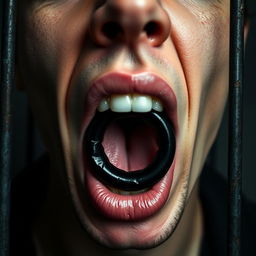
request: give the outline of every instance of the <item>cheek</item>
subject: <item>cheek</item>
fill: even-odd
[[[81,49],[81,44],[89,17],[84,14],[85,10],[89,11],[88,2],[82,6],[78,1],[70,1],[70,3],[48,7],[36,8],[32,10],[29,9],[24,17],[26,17],[23,23],[25,26],[19,36],[20,40],[19,45],[19,56],[18,60],[25,82],[27,91],[31,95],[31,99],[41,97],[47,99],[54,109],[59,108],[62,113],[65,109],[64,104],[73,70],[78,59]]]
[[[218,19],[214,17],[205,23],[200,20],[194,20],[194,25],[192,21],[190,26],[188,26],[182,29],[177,36],[177,41],[179,41],[178,47],[180,48],[180,55],[185,68],[189,76],[195,76],[194,79],[201,77],[204,79],[214,70],[219,66],[223,65],[224,62],[226,62],[228,49],[228,32],[226,24],[221,23]]]
[[[78,46],[78,40],[81,40],[85,24],[88,19],[86,14],[83,15],[83,20],[81,13],[84,12],[84,8],[90,9],[86,4],[82,4],[77,1],[65,1],[65,3],[57,4],[41,5],[37,7],[28,9],[24,16],[26,17],[24,22],[25,28],[20,36],[22,48],[20,52],[22,52],[23,61],[28,64],[29,68],[37,72],[40,70],[40,72],[45,71],[45,75],[50,76],[56,80],[57,80],[60,67],[63,63],[66,56],[71,55],[79,51]]]
[[[227,22],[218,16],[214,16],[210,24],[208,23],[204,24],[203,36],[209,40],[203,41],[199,48],[199,53],[201,48],[202,55],[201,62],[198,66],[200,66],[201,78],[201,85],[197,92],[198,96],[197,98],[199,103],[198,106],[199,110],[198,117],[198,129],[200,132],[199,140],[204,152],[208,152],[214,140],[221,121],[228,92],[229,50],[229,29],[228,20]],[[194,102],[194,106],[198,104]],[[195,94],[193,91],[191,94]],[[191,99],[192,103],[193,99]]]
[[[228,21],[221,22],[221,19],[216,18],[214,22],[215,26],[208,26],[206,33],[208,30],[208,35],[212,35],[208,45],[206,44],[204,45],[205,49],[204,68],[203,66],[205,75],[204,80],[204,85],[202,89],[203,93],[201,94],[203,95],[202,100],[203,108],[209,111],[208,115],[205,113],[208,117],[208,121],[214,126],[214,121],[220,120],[225,103],[228,91],[228,85],[229,63],[229,25]],[[209,113],[211,117],[209,120]]]
[[[56,72],[56,40],[53,36],[55,32],[54,29],[54,25],[56,18],[49,19],[44,15],[30,15],[32,14],[26,16],[25,24],[24,29],[20,35],[19,33],[19,66],[23,71],[25,78],[27,86],[33,83],[33,88],[38,81],[48,81],[53,83]]]
[[[210,3],[205,3],[203,8],[203,4],[187,4],[193,1],[180,1],[167,1],[165,8],[170,17],[171,23],[170,39],[172,40],[179,59],[186,82],[186,87],[190,107],[189,111],[197,111],[201,100],[207,93],[211,84],[211,80],[227,62],[228,56],[228,40],[229,34],[228,27],[228,17],[227,13],[214,7],[210,6]]]
[[[193,153],[195,161],[192,169],[199,170],[214,139],[219,126],[226,99],[228,86],[228,64],[229,32],[229,18],[227,14],[215,8],[205,8],[205,12],[202,8],[196,8],[174,4],[170,10],[172,26],[171,36],[178,54],[186,80],[186,91],[188,95],[188,118],[187,134],[191,134],[194,130],[195,138],[191,143],[194,143]],[[186,143],[191,140],[186,139]],[[172,12],[174,7],[176,11]],[[205,5],[209,7],[207,2]]]
[[[178,16],[172,21],[177,23],[176,25],[177,31],[174,32],[174,40],[175,40],[183,68],[185,74],[189,99],[190,111],[196,117],[198,115],[198,111],[202,111],[211,101],[216,101],[216,97],[221,95],[220,108],[223,108],[223,101],[225,101],[227,88],[228,65],[229,31],[229,20],[228,15],[223,16],[223,13],[214,9],[212,12],[195,11],[187,13],[182,24]]]

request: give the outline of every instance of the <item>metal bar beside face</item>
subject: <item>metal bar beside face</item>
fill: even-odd
[[[15,59],[14,55],[15,43],[15,11],[16,5],[15,0],[5,0],[3,4],[3,27],[1,40],[2,40],[1,68],[0,81],[1,82],[0,89],[0,138],[1,145],[0,148],[0,256],[9,256],[9,228],[10,196],[10,189],[11,171],[10,167],[11,155],[11,93],[14,80],[14,69]]]
[[[240,255],[241,239],[241,207],[242,159],[242,89],[243,85],[244,47],[244,34],[243,30],[244,22],[244,0],[231,0],[230,15],[230,66],[229,107],[229,230],[228,234],[229,238],[228,251],[228,255],[232,256],[236,256]]]

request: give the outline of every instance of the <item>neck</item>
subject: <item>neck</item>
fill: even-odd
[[[163,243],[155,248],[144,250],[136,250],[132,249],[126,250],[113,250],[100,245],[90,238],[88,234],[82,229],[74,212],[73,207],[67,194],[63,193],[63,188],[55,182],[54,186],[50,186],[48,199],[43,208],[41,216],[39,216],[35,224],[34,233],[35,243],[38,256],[53,256],[57,255],[68,256],[82,256],[86,252],[90,251],[90,256],[100,256],[104,255],[115,256],[177,256],[181,255],[186,256],[199,255],[202,233],[202,215],[197,186],[193,191],[189,199],[177,228],[171,236]]]

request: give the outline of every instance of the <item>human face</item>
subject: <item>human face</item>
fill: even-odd
[[[165,240],[174,230],[196,183],[207,154],[212,144],[218,129],[225,104],[228,88],[228,68],[229,0],[223,0],[79,0],[28,0],[19,5],[18,63],[20,75],[28,94],[45,142],[56,170],[53,175],[58,182],[63,177],[70,193],[72,202],[82,225],[95,239],[108,246],[119,248],[142,248],[155,246]],[[101,182],[94,177],[83,147],[84,134],[97,109],[101,100],[117,94],[135,94],[150,95],[161,100],[165,112],[173,124],[176,142],[175,154],[173,162],[166,176],[147,192],[134,195],[118,195],[112,192]],[[121,146],[122,131],[114,129],[115,133],[109,131],[106,140],[106,148],[111,146],[115,149],[109,149],[109,159],[118,166],[123,167],[120,159],[131,158],[132,163],[139,162],[133,158],[139,155],[143,165],[148,164],[148,152],[143,153],[146,131],[138,135],[136,139],[143,149],[131,157]],[[141,206],[146,203],[152,204],[157,201],[154,205]]]

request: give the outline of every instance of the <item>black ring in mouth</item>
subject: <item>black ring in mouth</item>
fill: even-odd
[[[97,112],[88,127],[86,133],[84,143],[84,147],[86,150],[94,175],[104,184],[121,190],[130,191],[137,191],[152,187],[155,184],[167,173],[173,161],[176,146],[174,133],[173,131],[173,127],[167,116],[162,112],[157,112],[153,111],[146,113],[136,113],[132,112],[126,113],[116,113],[111,111],[101,112]],[[129,172],[120,169],[111,164],[104,151],[102,144],[106,127],[112,122],[119,119],[130,118],[134,117],[139,118],[151,123],[157,131],[158,137],[159,149],[153,161],[146,168]]]

